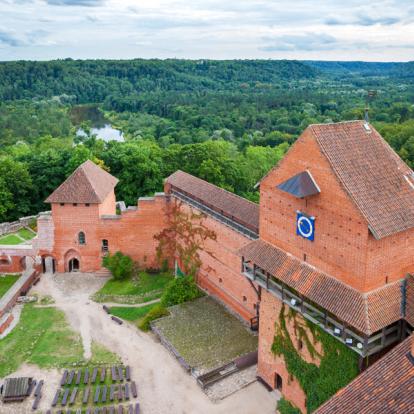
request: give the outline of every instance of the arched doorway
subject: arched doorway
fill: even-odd
[[[66,252],[64,259],[65,267],[65,271],[68,272],[79,272],[81,269],[81,258],[79,252],[73,249],[71,249]]]
[[[279,374],[275,373],[275,388],[280,391],[281,391],[283,386],[283,382],[282,378]]]
[[[80,268],[80,264],[78,259],[77,258],[73,258],[69,260],[68,264],[69,268],[69,272],[78,272]]]
[[[56,271],[56,261],[54,257],[46,255],[47,256],[42,256],[42,269],[43,273],[55,273]]]

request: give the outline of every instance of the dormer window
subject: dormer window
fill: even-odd
[[[86,240],[85,233],[83,232],[79,232],[78,237],[78,241],[80,245],[82,245],[86,244]]]

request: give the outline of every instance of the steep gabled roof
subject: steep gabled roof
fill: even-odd
[[[311,125],[310,129],[339,180],[366,220],[371,231],[375,238],[379,239],[414,227],[414,178],[412,170],[404,163],[374,128],[363,121],[352,121],[339,123]]]
[[[169,176],[166,180],[167,183],[194,199],[226,216],[258,233],[259,227],[259,206],[255,203],[249,201],[232,193],[189,174],[179,170]]]
[[[104,201],[107,196],[114,188],[119,181],[115,178],[92,162],[93,161],[88,160],[82,164],[44,201],[50,203],[100,203]]]
[[[315,414],[336,414],[340,413],[355,414],[383,414],[387,413],[394,414],[404,413],[407,414],[414,413],[414,363],[409,359],[411,345],[414,340],[414,336],[412,335],[384,356],[377,362],[366,370],[347,386],[339,391],[328,401],[315,411]]]
[[[401,319],[401,282],[395,282],[366,294],[361,293],[333,277],[306,263],[301,261],[292,255],[272,245],[261,240],[256,240],[243,247],[238,251],[239,255],[252,262],[284,283],[299,293],[317,304],[350,326],[365,334],[369,335]]]

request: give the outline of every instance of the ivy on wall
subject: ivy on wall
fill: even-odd
[[[275,327],[275,335],[272,347],[273,353],[284,358],[288,372],[297,379],[306,396],[307,412],[311,413],[338,391],[358,375],[358,355],[346,346],[314,324],[306,320],[302,323],[298,320],[296,312],[291,309],[285,316],[285,305],[283,305],[279,315],[279,322]],[[316,364],[306,362],[296,350],[286,325],[286,319],[291,322],[292,318],[296,336],[305,343],[312,357],[318,356],[320,363],[319,368]],[[318,353],[315,347],[316,342],[321,344],[322,352]],[[278,405],[278,410],[283,414],[287,414],[292,411],[281,411]]]

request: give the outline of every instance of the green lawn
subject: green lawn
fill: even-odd
[[[147,305],[140,307],[111,307],[109,312],[113,315],[125,320],[131,321],[135,321],[144,316],[157,304],[150,304],[152,305]]]
[[[154,321],[154,324],[190,366],[202,373],[221,366],[232,361],[239,356],[257,350],[258,344],[258,338],[254,335],[234,316],[228,312],[225,308],[210,297],[206,296],[202,298],[169,308],[170,316]]]
[[[0,298],[9,290],[18,279],[20,275],[0,275]]]
[[[30,240],[34,238],[37,235],[34,232],[26,228],[22,228],[17,232],[19,236],[26,240]]]
[[[0,237],[0,244],[7,245],[17,245],[22,243],[23,242],[19,237],[14,234],[11,234],[7,235]]]
[[[90,361],[83,361],[83,350],[80,335],[70,329],[63,312],[54,308],[37,308],[30,304],[26,304],[22,311],[19,323],[8,336],[0,340],[0,378],[17,370],[23,362],[36,364],[42,368],[63,368],[77,364],[82,365],[96,363],[103,361],[108,363],[118,360],[116,356],[101,346],[96,344],[92,346],[93,355]]]
[[[145,272],[140,272],[138,276],[125,280],[117,280],[111,279],[97,292],[93,295],[93,299],[98,302],[135,303],[143,303],[160,298],[165,287],[173,277],[171,273],[150,274]]]

